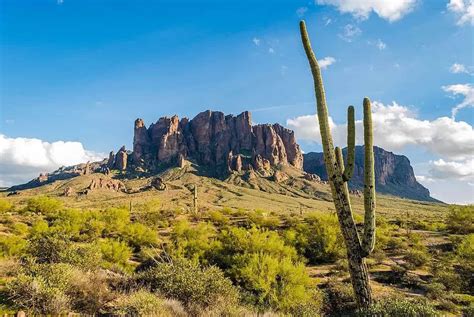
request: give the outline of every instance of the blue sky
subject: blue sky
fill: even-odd
[[[0,133],[3,137],[3,167],[29,164],[15,147],[27,146],[28,140],[34,138],[51,145],[58,141],[79,142],[85,150],[79,157],[107,152],[124,144],[131,148],[134,118],[141,117],[148,124],[165,115],[193,116],[203,110],[210,109],[236,114],[251,109],[255,123],[278,122],[295,129],[297,136],[305,151],[320,150],[315,127],[305,123],[304,118],[315,113],[312,80],[299,38],[298,20],[306,19],[317,57],[328,64],[323,73],[331,115],[336,125],[343,127],[347,105],[353,104],[360,115],[362,98],[368,96],[379,103],[380,129],[407,129],[394,141],[388,134],[380,139],[380,145],[410,158],[420,179],[438,197],[447,201],[474,202],[473,138],[473,18],[474,4],[469,0],[401,0],[392,2],[372,0],[260,1],[151,1],[45,0],[27,1],[1,0],[0,15],[0,120]],[[51,157],[49,146],[45,155],[43,169],[61,161]],[[31,176],[17,173],[0,181],[6,184]],[[461,108],[452,119],[452,108],[461,104]],[[452,188],[454,193],[447,193],[446,187]],[[440,130],[433,135],[430,130]]]

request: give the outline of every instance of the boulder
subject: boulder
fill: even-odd
[[[115,168],[119,170],[124,171],[127,169],[128,158],[128,154],[125,148],[125,146],[122,146],[122,147],[117,153],[115,157],[115,165],[114,163]]]

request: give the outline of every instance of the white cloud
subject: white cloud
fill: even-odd
[[[329,66],[335,63],[336,61],[337,60],[333,57],[329,56],[327,57],[325,57],[319,60],[318,63],[321,69],[325,69]]]
[[[303,17],[308,10],[308,8],[306,7],[300,7],[296,10],[296,14],[299,16],[297,17]]]
[[[268,51],[270,54],[274,54],[275,52],[275,51],[271,46],[268,50]]]
[[[474,0],[450,0],[450,1],[447,5],[448,10],[456,14],[458,17],[457,25],[463,25],[467,23],[474,25]]]
[[[325,26],[327,26],[332,23],[332,19],[331,19],[327,17],[323,17],[323,19],[325,22]]]
[[[261,42],[261,40],[259,38],[255,37],[252,39],[252,42],[257,46],[259,46]]]
[[[450,67],[450,72],[453,73],[457,74],[458,73],[469,73],[469,72],[466,67],[463,64],[455,63]]]
[[[446,161],[442,159],[436,160],[430,162],[431,169],[429,171],[433,178],[442,179],[449,179],[470,180],[474,180],[474,157],[461,161]]]
[[[446,117],[441,117],[431,121],[418,119],[407,107],[401,106],[394,102],[390,105],[384,105],[378,102],[372,102],[372,108],[373,114],[374,144],[387,150],[396,151],[400,150],[407,146],[415,146],[422,147],[433,153],[452,160],[464,160],[472,157],[474,150],[474,131],[471,125],[465,122]],[[316,115],[307,115],[287,120],[287,126],[295,131],[297,138],[305,140],[312,140],[320,144],[320,133]],[[329,117],[331,129],[335,143],[342,146],[346,146],[346,124],[337,124]],[[363,127],[362,120],[356,120],[356,144],[363,144]]]
[[[342,39],[347,42],[351,42],[362,33],[361,29],[356,26],[351,24],[346,24],[343,29],[343,33],[340,33],[339,36]]]
[[[451,110],[453,119],[457,115],[458,111],[464,108],[474,107],[474,87],[470,84],[453,84],[455,85],[442,86],[443,90],[450,93],[454,96],[460,95],[464,97],[461,103],[460,103]]]
[[[359,19],[366,19],[371,15],[372,11],[382,18],[392,22],[400,19],[413,10],[418,0],[316,0],[316,3],[320,5],[333,5],[342,13],[349,13]]]
[[[50,172],[62,166],[66,166],[73,165],[90,161],[97,161],[103,159],[106,155],[86,150],[80,142],[62,141],[58,141],[50,143],[39,139],[29,138],[10,138],[0,133],[0,186],[8,186],[28,181],[35,177],[40,173],[45,172]]]

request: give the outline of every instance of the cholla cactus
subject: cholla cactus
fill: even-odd
[[[354,108],[350,105],[348,109],[347,158],[347,164],[345,165],[340,147],[334,148],[329,124],[328,111],[320,68],[311,46],[304,21],[300,21],[300,31],[303,44],[310,66],[314,82],[318,116],[326,169],[339,222],[346,246],[350,273],[353,287],[358,305],[362,309],[369,307],[372,301],[371,291],[365,258],[373,251],[375,240],[375,190],[372,125],[370,100],[365,97],[363,102],[364,114],[364,132],[365,152],[364,199],[365,215],[363,235],[361,240],[353,218],[347,182],[351,179],[354,170],[355,150],[355,129]]]

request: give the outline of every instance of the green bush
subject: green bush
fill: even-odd
[[[122,236],[126,241],[138,251],[143,247],[152,246],[156,246],[158,243],[158,238],[157,233],[148,227],[140,223],[130,223],[125,229]]]
[[[311,264],[315,264],[323,262],[333,262],[345,256],[345,249],[337,218],[332,215],[315,213],[307,216],[306,223],[299,223],[285,235],[288,242],[298,250],[298,253],[303,255]]]
[[[99,247],[102,254],[103,262],[104,266],[108,268],[117,267],[123,269],[128,270],[130,267],[128,262],[132,254],[132,250],[125,242],[107,238],[99,241]]]
[[[104,234],[110,237],[116,237],[120,235],[120,233],[124,231],[130,222],[130,215],[128,210],[124,208],[108,208],[101,213],[101,220],[105,223]]]
[[[49,215],[59,211],[63,208],[62,202],[56,199],[44,196],[39,196],[28,199],[26,209],[31,212],[44,214],[45,215]]]
[[[345,315],[354,310],[356,306],[352,285],[348,283],[344,283],[333,278],[329,280],[324,289],[324,309],[327,314],[336,316],[341,315]]]
[[[27,247],[27,241],[24,239],[18,236],[14,235],[0,235],[0,257],[18,256],[23,254]]]
[[[16,307],[26,310],[34,314],[46,315],[51,314],[56,315],[62,313],[67,313],[71,308],[71,298],[67,294],[70,279],[73,273],[73,268],[67,264],[36,264],[29,267],[18,275],[14,280],[7,285],[7,292],[10,298]]]
[[[272,309],[288,313],[303,308],[308,309],[310,303],[318,302],[313,297],[320,293],[312,291],[312,286],[304,265],[298,261],[298,255],[294,248],[285,244],[283,239],[276,232],[254,228],[248,229],[234,227],[223,231],[219,237],[221,248],[214,251],[213,262],[226,271],[226,274],[244,291],[244,300],[261,310]]]
[[[168,308],[165,304],[165,300],[152,293],[145,290],[138,290],[129,294],[123,294],[119,296],[112,302],[108,304],[108,312],[113,314],[115,316],[159,316],[170,317],[175,316]]]
[[[139,274],[138,278],[138,282],[167,297],[176,299],[183,303],[190,314],[195,315],[199,312],[204,310],[211,311],[216,315],[223,315],[231,309],[235,308],[238,302],[238,292],[231,282],[226,278],[221,270],[215,267],[202,268],[192,262],[185,260],[178,260],[171,263],[162,263]]]
[[[474,234],[470,234],[465,237],[462,240],[459,244],[456,249],[456,253],[461,260],[462,261],[467,261],[473,263],[474,261]]]
[[[430,304],[425,301],[412,301],[404,299],[394,298],[386,299],[379,301],[372,306],[372,308],[367,311],[362,313],[361,316],[380,317],[425,317],[440,316],[436,311]]]
[[[216,230],[211,224],[204,223],[200,223],[194,226],[186,220],[177,222],[173,225],[170,238],[171,242],[167,249],[168,253],[175,258],[185,258],[196,262],[207,263],[207,259],[210,251],[219,248],[219,242],[215,240]]]
[[[450,206],[449,213],[446,222],[448,230],[454,233],[466,234],[470,233],[474,233],[474,205],[467,206]]]
[[[5,199],[0,199],[0,213],[3,213],[8,212],[12,210],[13,206],[11,202]]]
[[[429,253],[425,252],[427,251],[421,250],[412,249],[407,251],[404,258],[409,268],[415,268],[420,267],[427,263],[430,259]]]

